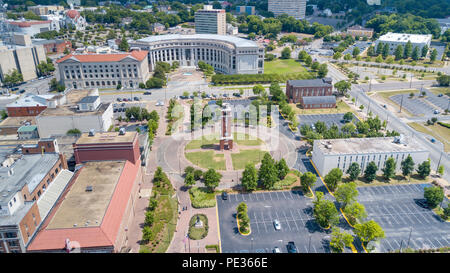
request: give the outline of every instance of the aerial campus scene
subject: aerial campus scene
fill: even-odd
[[[450,1],[395,0],[237,0],[217,1],[195,0],[27,0],[0,0],[0,253],[222,253],[228,255],[287,253],[346,253],[350,255],[369,253],[450,253]],[[197,267],[190,259],[187,267]]]

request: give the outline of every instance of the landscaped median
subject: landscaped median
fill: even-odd
[[[250,221],[247,212],[248,209],[246,204],[243,202],[239,204],[237,208],[237,212],[236,216],[238,229],[240,234],[244,236],[247,236],[251,234]]]

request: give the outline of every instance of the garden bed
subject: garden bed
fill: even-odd
[[[206,215],[202,214],[196,214],[190,219],[189,228],[189,238],[193,240],[200,240],[206,237],[208,233],[209,228],[208,223],[208,219]],[[197,220],[197,215],[203,223],[203,227],[195,227],[195,224]]]

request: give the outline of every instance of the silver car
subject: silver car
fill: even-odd
[[[281,228],[280,222],[276,219],[275,219],[273,223],[274,223],[274,226],[276,230],[280,230]]]
[[[282,253],[280,249],[281,248],[275,247],[274,246],[273,253]]]

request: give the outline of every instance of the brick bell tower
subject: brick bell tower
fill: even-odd
[[[233,148],[233,136],[231,130],[231,108],[229,104],[228,103],[224,103],[222,109],[222,124],[221,128],[220,145],[220,149],[221,151],[225,149],[225,145],[226,145],[228,150],[232,150]]]

